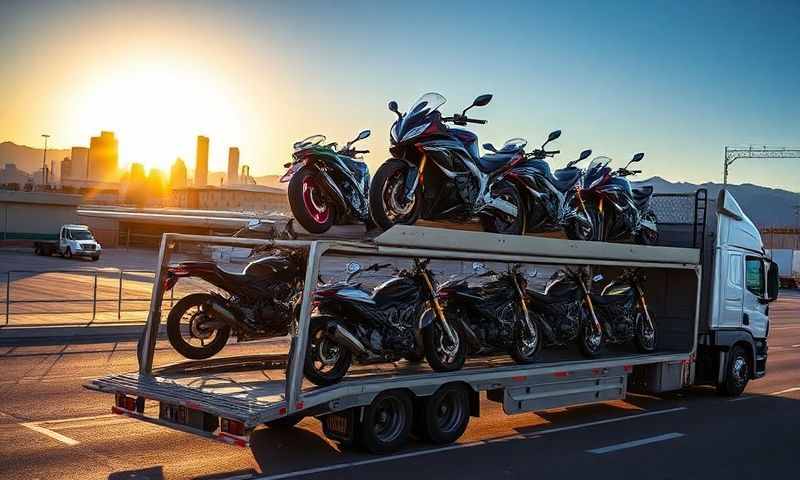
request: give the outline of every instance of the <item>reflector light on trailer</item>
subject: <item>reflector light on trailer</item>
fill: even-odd
[[[632,372],[633,368],[631,365],[628,365],[624,366],[624,370],[627,374],[628,373]]]
[[[220,427],[221,431],[227,433],[241,437],[245,435],[245,425],[241,422],[225,418],[221,418],[221,422]]]
[[[557,372],[553,374],[556,377],[566,377],[570,375],[570,372],[566,371],[562,371],[564,372]]]

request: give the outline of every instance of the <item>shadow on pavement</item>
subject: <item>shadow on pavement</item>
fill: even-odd
[[[164,479],[163,468],[162,466],[155,466],[142,469],[130,470],[112,473],[108,476],[108,480],[160,480]]]

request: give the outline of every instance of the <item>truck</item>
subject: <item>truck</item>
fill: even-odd
[[[44,256],[51,256],[54,254],[58,254],[65,258],[82,257],[87,257],[94,261],[99,260],[102,250],[100,243],[96,241],[88,226],[84,225],[70,224],[61,225],[57,240],[49,241],[34,241],[34,254]]]
[[[267,240],[164,234],[147,323],[137,349],[139,368],[136,372],[110,375],[87,382],[85,388],[114,395],[113,413],[235,445],[248,447],[251,432],[263,425],[276,428],[291,427],[306,416],[320,419],[325,435],[345,445],[357,445],[377,454],[395,451],[409,440],[411,430],[434,444],[452,443],[464,432],[471,417],[480,415],[481,397],[500,403],[507,414],[623,399],[629,390],[659,393],[696,385],[711,385],[724,395],[739,396],[750,380],[765,376],[769,323],[767,304],[777,298],[777,267],[765,254],[759,232],[729,193],[723,190],[714,202],[705,193],[669,195],[657,201],[673,212],[660,215],[661,246],[648,246],[578,241],[397,225],[370,241],[344,241],[333,239],[273,240],[273,246],[307,249],[308,261],[302,298],[287,353],[188,361],[162,366],[154,365],[155,346],[160,326],[164,277],[171,253],[179,242],[254,247]],[[502,358],[470,358],[459,371],[435,372],[419,364],[399,362],[393,368],[363,369],[332,385],[319,387],[304,381],[303,373],[313,301],[321,264],[331,256],[344,257],[430,258],[443,261],[520,263],[562,267],[591,266],[593,272],[610,277],[627,268],[647,269],[646,295],[658,332],[658,349],[649,353],[616,351],[585,359],[568,351],[547,351],[533,364],[517,364]]]
[[[789,249],[773,249],[768,252],[773,260],[778,266],[780,284],[781,288],[796,289],[800,283],[800,251]]]

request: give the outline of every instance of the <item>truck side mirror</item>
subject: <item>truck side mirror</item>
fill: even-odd
[[[767,286],[766,299],[768,302],[772,302],[778,298],[779,286],[779,271],[777,263],[772,261],[769,261],[767,273]]]

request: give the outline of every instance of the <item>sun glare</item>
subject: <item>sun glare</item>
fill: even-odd
[[[136,64],[109,75],[95,75],[91,84],[77,99],[76,111],[80,112],[78,121],[94,131],[100,128],[114,131],[119,141],[120,167],[127,169],[132,162],[142,163],[147,168],[159,168],[166,171],[177,156],[190,160],[194,157],[196,136],[200,134],[210,136],[212,141],[235,145],[239,139],[237,103],[230,93],[230,87],[211,76],[209,72],[163,64]]]

